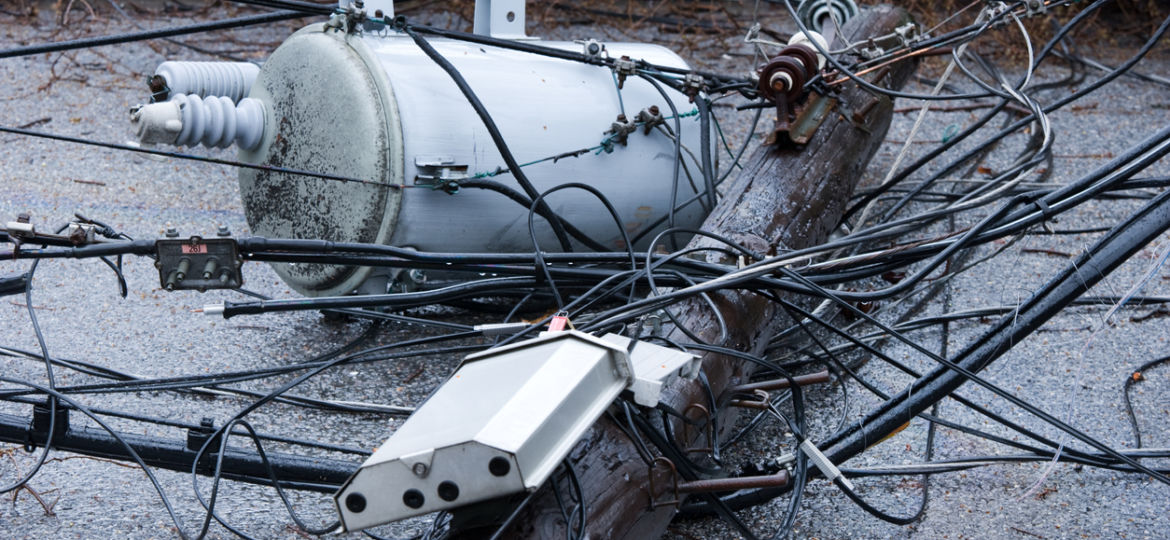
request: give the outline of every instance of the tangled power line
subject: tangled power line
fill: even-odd
[[[322,182],[369,185],[381,189],[485,190],[504,196],[525,213],[534,249],[528,252],[431,253],[400,246],[323,240],[251,237],[232,239],[238,261],[384,268],[454,277],[425,287],[376,294],[273,299],[241,289],[247,299],[208,305],[203,311],[227,318],[296,311],[316,311],[370,320],[362,335],[330,351],[287,365],[163,377],[140,376],[90,362],[61,358],[49,350],[35,310],[37,271],[51,259],[99,259],[116,275],[123,298],[128,294],[122,264],[129,256],[162,261],[159,239],[133,239],[101,221],[80,216],[48,235],[25,216],[0,233],[4,271],[27,265],[0,280],[0,293],[22,296],[39,350],[0,346],[5,362],[32,361],[44,364],[43,380],[0,375],[0,400],[34,409],[32,417],[0,413],[0,438],[35,452],[34,462],[0,489],[8,493],[26,487],[56,449],[133,461],[145,471],[181,537],[205,538],[216,524],[244,538],[249,528],[216,511],[222,479],[271,486],[299,530],[312,534],[332,533],[340,523],[310,524],[303,520],[287,490],[333,493],[371,452],[367,449],[256,429],[248,416],[271,402],[331,415],[409,416],[413,408],[315,397],[303,386],[343,366],[378,365],[410,359],[455,357],[524,341],[564,321],[591,335],[614,334],[696,353],[716,353],[754,366],[756,381],[783,381],[769,393],[745,386],[710,398],[703,420],[665,405],[647,407],[621,396],[607,412],[652,470],[664,463],[683,481],[740,480],[744,483],[684,501],[678,510],[686,516],[719,516],[744,538],[791,536],[807,485],[822,476],[865,512],[893,524],[915,523],[928,508],[925,494],[917,513],[902,517],[881,509],[851,479],[877,476],[930,476],[1004,463],[1062,462],[1140,475],[1170,485],[1169,449],[1144,447],[1129,389],[1167,359],[1152,359],[1124,376],[1124,401],[1137,449],[1121,450],[979,372],[1062,311],[1075,306],[1162,306],[1170,298],[1150,295],[1085,295],[1099,282],[1170,228],[1170,178],[1143,172],[1170,153],[1170,126],[1144,136],[1097,168],[1056,183],[1053,147],[1059,133],[1048,116],[1128,75],[1164,38],[1170,19],[1165,19],[1130,57],[1113,68],[1076,53],[1072,37],[1108,1],[978,2],[930,32],[906,30],[837,48],[808,40],[827,64],[797,83],[793,96],[830,95],[848,83],[885,98],[921,103],[920,122],[939,102],[976,103],[988,109],[915,158],[910,154],[917,123],[881,183],[854,194],[832,239],[810,247],[763,253],[730,237],[676,224],[675,215],[696,204],[710,213],[748,149],[709,139],[722,132],[714,104],[738,98],[755,134],[763,112],[777,107],[785,124],[790,99],[751,77],[673,67],[416,24],[410,17],[388,17],[289,0],[237,1],[280,11],[179,27],[0,50],[1,59],[112,45],[306,17],[332,17],[332,24],[403,33],[447,74],[487,129],[504,165],[466,178],[428,187],[116,144],[19,127],[0,125],[0,132],[275,173]],[[668,138],[673,148],[673,209],[631,235],[606,194],[587,184],[568,182],[541,192],[527,176],[538,164],[611,151],[623,134],[617,127],[593,146],[521,163],[466,77],[431,44],[440,38],[609,68],[621,95],[619,77],[648,81],[674,110],[630,122],[631,129]],[[1018,304],[952,309],[921,317],[903,306],[928,301],[951,281],[1000,255],[1025,236],[1044,234],[1089,238],[1079,255]],[[782,328],[760,354],[709,342],[679,323],[681,302],[700,300],[718,314],[721,295],[730,291],[759,295],[775,306]],[[105,406],[110,396],[159,395],[231,397],[247,403],[224,422],[193,424]],[[843,464],[903,428],[914,416],[929,422],[923,463],[850,468]],[[588,496],[573,459],[565,459],[549,481],[568,538],[585,538],[591,525]],[[948,63],[927,94],[895,90],[874,83],[881,68],[931,54]],[[579,227],[548,203],[567,192],[600,202],[622,239],[619,250]],[[840,418],[828,434],[811,431],[810,387],[800,376],[820,373],[838,389]],[[179,516],[153,468],[189,472],[204,516],[194,528]],[[995,443],[1010,453],[933,460],[937,426]],[[1027,61],[1011,73],[974,51],[981,38],[1018,32]],[[1135,209],[1120,220],[1091,229],[1055,229],[1053,223],[1088,204],[1116,204]],[[929,348],[914,333],[939,331],[945,345],[952,325],[990,320],[975,340],[953,352]],[[754,531],[735,512],[786,496],[789,502],[776,530]],[[742,442],[778,425],[775,459],[749,465],[735,456]],[[993,411],[962,392],[976,385],[1044,423],[1043,431]],[[964,174],[997,153],[1006,137],[1026,135],[1023,149],[983,179]],[[946,397],[996,425],[994,431],[941,417],[938,406]],[[1067,19],[1046,43],[1035,43],[1025,21],[1067,14]],[[867,374],[863,360],[899,371],[913,382],[892,390]],[[452,514],[440,513],[414,538],[441,538],[461,532]],[[504,537],[535,493],[516,499],[485,536]],[[110,419],[186,433],[185,440],[157,440],[117,426]],[[427,329],[425,335],[375,345],[385,327],[401,323]],[[722,409],[753,403],[754,417],[730,427],[715,425]],[[433,315],[436,304],[452,312],[481,311],[493,324],[468,324]],[[869,392],[881,404],[850,420],[850,392]],[[682,120],[695,116],[701,124],[702,149],[686,148]],[[1045,83],[1040,75],[1060,57],[1071,70],[1070,78]],[[709,447],[695,453],[681,431],[707,432]],[[757,27],[747,36],[768,57],[784,47],[761,38]],[[769,3],[788,11],[801,33],[808,30],[792,0]],[[912,351],[921,365],[899,360],[885,348],[889,343]],[[694,110],[678,110],[666,92],[684,93],[695,101]],[[558,251],[537,240],[542,223],[554,233]],[[782,477],[778,485],[751,485],[750,479]],[[704,237],[704,247],[678,245],[690,236]],[[61,384],[62,371],[88,382]],[[729,321],[718,317],[719,335],[727,337]],[[1147,84],[1166,85],[1161,77],[1141,76]]]

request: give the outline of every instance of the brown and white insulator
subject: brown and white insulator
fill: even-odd
[[[777,116],[776,132],[787,132],[792,103],[798,100],[802,94],[805,83],[819,71],[818,59],[815,51],[802,44],[788,46],[761,68],[758,89],[762,97],[776,104]]]

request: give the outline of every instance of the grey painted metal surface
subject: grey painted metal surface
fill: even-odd
[[[249,95],[266,104],[265,137],[256,151],[239,151],[242,161],[313,171],[323,171],[384,184],[347,183],[266,171],[241,170],[239,176],[240,195],[251,229],[262,236],[293,238],[317,238],[346,242],[389,243],[396,228],[403,196],[403,135],[395,96],[387,76],[369,52],[363,40],[347,38],[345,34],[324,31],[321,23],[298,31],[268,57]],[[339,295],[357,289],[371,273],[369,268],[283,264],[275,266],[277,273],[303,295]]]
[[[574,331],[563,331],[471,355],[362,466],[336,495],[342,522],[347,530],[355,530],[537,488],[549,477],[574,444],[611,403],[636,378],[626,350],[594,336]]]
[[[516,186],[484,126],[449,77],[406,36],[386,29],[353,36],[314,24],[291,37],[266,60],[250,96],[264,103],[267,113],[265,136],[260,148],[239,153],[245,161],[304,170],[320,170],[386,185],[343,183],[265,171],[243,170],[240,174],[241,195],[251,227],[260,235],[394,244],[426,251],[524,251],[534,249],[527,222],[528,209],[498,193],[480,189],[444,190],[446,179],[482,178]],[[601,190],[616,207],[624,230],[633,236],[670,211],[672,191],[674,143],[662,133],[641,129],[601,148],[620,113],[632,121],[638,112],[655,105],[668,118],[670,109],[650,83],[631,76],[619,90],[609,69],[446,39],[432,39],[433,45],[458,68],[483,102],[538,192],[568,182],[582,182]],[[347,294],[370,280],[363,292],[384,292],[387,274],[376,280],[369,270],[308,265],[277,265],[277,272],[303,295]],[[593,198],[579,192],[551,195],[546,202],[567,220],[606,246],[622,248],[619,226]],[[687,66],[677,55],[655,44],[608,43],[608,52],[671,67]],[[683,155],[696,156],[702,142],[693,106],[681,93],[666,88],[681,116]],[[675,226],[694,226],[703,216],[701,205],[692,203],[675,211]],[[543,220],[538,220],[535,241],[541,249],[560,249]],[[694,194],[683,180],[673,205]],[[581,46],[571,42],[545,42],[545,46],[579,50]]]

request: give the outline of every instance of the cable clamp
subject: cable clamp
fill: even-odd
[[[53,424],[53,437],[59,440],[65,436],[69,429],[69,411],[63,403],[57,402],[55,410],[50,402],[51,398],[41,403],[33,404],[33,418],[29,431],[30,435],[26,440],[26,448],[30,442],[43,443],[49,437],[49,425]],[[55,416],[51,413],[55,412]]]
[[[1041,199],[1036,199],[1033,203],[1040,211],[1042,216],[1045,218],[1045,221],[1051,220],[1056,214],[1052,211],[1049,205]]]
[[[625,114],[618,114],[615,121],[611,125],[610,129],[604,133],[607,137],[602,143],[603,149],[608,153],[612,152],[614,144],[620,144],[626,147],[628,140],[628,136],[636,131],[638,126],[635,122],[629,121]]]
[[[706,85],[705,79],[702,76],[695,73],[687,73],[683,81],[684,94],[688,96],[690,102],[693,103],[698,94],[703,91]]]
[[[592,59],[601,59],[606,52],[606,48],[604,44],[593,38],[585,40],[574,40],[574,42],[583,46],[582,54],[585,56]]]
[[[975,20],[977,24],[984,21],[990,21],[991,28],[997,28],[1007,25],[1009,21],[1002,16],[1010,11],[1010,7],[1005,3],[1001,1],[993,3],[989,3]]]
[[[854,489],[853,485],[843,474],[810,440],[807,439],[798,446],[829,481],[834,482],[838,479],[850,490]]]
[[[613,65],[613,69],[617,77],[617,86],[619,90],[623,88],[626,77],[637,74],[637,66],[636,62],[626,55],[624,55],[614,61]]]
[[[768,391],[757,389],[751,392],[750,397],[737,398],[729,400],[727,404],[730,406],[747,408],[766,411],[772,407]]]
[[[26,237],[32,237],[36,235],[35,225],[31,224],[31,216],[27,213],[20,213],[16,221],[10,221],[6,223],[5,230],[10,236],[15,238]]]
[[[426,186],[436,190],[442,190],[452,194],[451,185],[455,186],[454,192],[458,192],[458,183],[469,178],[469,165],[457,162],[455,158],[450,156],[415,156],[415,162],[416,174],[414,180],[414,185]]]
[[[658,106],[652,105],[649,107],[641,110],[635,117],[635,123],[641,124],[644,129],[644,134],[649,135],[654,127],[664,124],[665,120]]]
[[[1047,6],[1043,0],[1025,0],[1024,2],[1026,9],[1025,16],[1028,17],[1047,13]]]
[[[902,46],[904,47],[908,47],[915,41],[917,26],[914,22],[909,22],[901,26],[895,28],[894,33]]]
[[[200,462],[196,465],[197,469],[205,474],[212,474],[215,469],[215,457],[219,453],[222,442],[223,433],[212,438],[216,431],[213,418],[203,416],[198,427],[189,428],[187,436],[186,449],[192,452],[198,452],[201,448],[205,449]]]
[[[777,467],[789,468],[790,469],[792,468],[792,464],[796,462],[796,455],[793,453],[786,453],[775,459],[775,463]]]

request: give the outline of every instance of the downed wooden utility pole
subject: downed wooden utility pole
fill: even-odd
[[[704,229],[730,238],[757,252],[773,254],[782,249],[797,249],[823,243],[837,225],[853,190],[888,129],[894,105],[890,99],[870,93],[847,81],[834,97],[839,101],[805,145],[770,145],[758,148],[703,225]],[[584,493],[586,539],[649,539],[661,537],[678,506],[669,478],[655,473],[655,493],[650,493],[650,470],[628,436],[613,422],[603,416],[569,454]],[[775,303],[751,292],[725,291],[711,295],[727,325],[728,335],[721,341],[716,316],[702,299],[693,299],[672,308],[681,324],[709,343],[757,354],[762,353],[784,317],[776,317]],[[513,521],[501,538],[565,538],[567,525],[554,495],[547,484]],[[902,8],[877,6],[851,21],[841,32],[852,42],[887,34],[911,20]],[[716,397],[729,387],[748,382],[754,365],[724,355],[709,353],[702,356],[703,371]],[[698,381],[677,379],[663,392],[662,401],[678,412],[709,401]],[[869,81],[886,88],[900,88],[915,70],[913,60],[886,67],[869,76]],[[733,426],[737,409],[724,406],[718,421],[723,428]],[[699,433],[678,442],[681,448],[693,448]],[[690,341],[677,329],[669,338],[683,343]],[[696,239],[689,247],[705,246]]]

